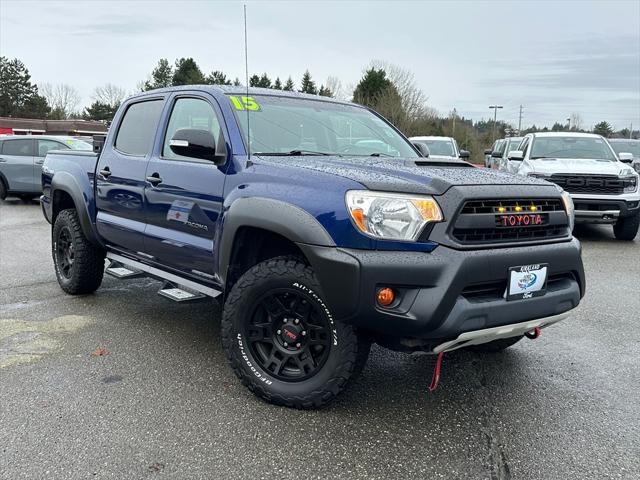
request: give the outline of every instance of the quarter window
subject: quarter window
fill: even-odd
[[[2,154],[6,155],[21,156],[33,156],[33,139],[26,139],[24,140],[7,140],[3,142]]]
[[[157,127],[163,104],[163,100],[153,100],[136,103],[129,106],[120,125],[115,142],[115,148],[120,151],[127,154],[139,156],[144,156],[149,153]]]
[[[183,156],[178,155],[171,150],[169,143],[176,132],[181,129],[198,129],[205,130],[213,134],[217,146],[224,143],[220,125],[214,110],[210,104],[204,100],[195,98],[179,98],[175,103],[170,117],[163,144],[162,156],[169,159],[183,159],[194,160]]]

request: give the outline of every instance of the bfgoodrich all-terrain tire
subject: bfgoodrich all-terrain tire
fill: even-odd
[[[260,263],[246,272],[233,287],[225,303],[222,321],[222,336],[223,346],[231,366],[244,385],[255,394],[268,402],[295,408],[318,408],[327,404],[346,387],[349,380],[363,368],[371,343],[358,335],[353,327],[335,320],[321,295],[319,285],[312,269],[296,258],[278,257]]]
[[[52,252],[57,279],[62,290],[72,295],[93,293],[100,286],[104,272],[104,266],[105,252],[87,239],[82,231],[77,213],[73,208],[61,211],[55,221],[52,233]]]
[[[500,339],[496,340],[483,344],[466,347],[467,350],[473,351],[479,353],[497,353],[502,351],[512,346],[521,340],[524,336],[513,337]]]
[[[640,211],[638,213],[632,216],[619,219],[617,223],[613,227],[616,239],[621,240],[630,241],[634,240],[637,235],[640,228]]]

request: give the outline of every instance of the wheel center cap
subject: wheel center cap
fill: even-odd
[[[281,336],[282,342],[293,343],[299,340],[301,330],[298,326],[289,324],[282,326],[280,337]]]

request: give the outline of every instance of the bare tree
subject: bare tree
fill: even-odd
[[[428,98],[421,89],[418,88],[415,82],[414,74],[408,70],[385,61],[374,60],[367,68],[383,69],[396,88],[400,98],[401,104],[409,120],[414,120],[423,117],[427,112],[427,104]]]
[[[120,105],[126,96],[126,91],[122,88],[110,83],[104,85],[96,88],[92,97],[93,100],[112,107],[115,107]]]
[[[66,84],[56,84],[54,85],[47,83],[40,86],[40,92],[47,100],[47,102],[52,109],[51,116],[56,117],[68,118],[76,112],[81,100],[79,92],[73,86]]]
[[[352,95],[344,88],[341,81],[337,77],[333,76],[329,76],[326,80],[325,84],[328,89],[332,92],[334,98],[344,101],[350,100]]]
[[[583,121],[581,115],[575,112],[570,114],[570,121],[571,129],[574,130],[582,130],[583,126]]]

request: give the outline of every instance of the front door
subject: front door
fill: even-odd
[[[96,183],[96,202],[97,210],[96,223],[99,234],[110,246],[144,256],[144,237],[145,223],[144,201],[145,175],[164,102],[161,97],[132,103],[127,106],[124,114],[120,119],[119,124],[110,126],[115,130],[115,141],[106,143],[100,155],[95,175]]]
[[[32,193],[40,191],[40,187],[35,188],[33,175],[34,165],[34,144],[35,140],[30,137],[17,139],[13,138],[2,141],[2,150],[0,153],[0,165],[8,184],[7,186],[10,191],[22,193]]]
[[[205,281],[217,282],[213,253],[216,247],[215,242],[222,206],[226,164],[218,166],[211,162],[177,155],[169,148],[169,142],[177,130],[186,128],[207,130],[213,133],[216,140],[217,151],[227,151],[219,109],[212,97],[182,93],[173,97],[169,115],[159,151],[155,152],[148,165],[146,175],[148,179],[158,179],[148,183],[145,192],[147,228],[145,238],[146,251],[160,264]]]

